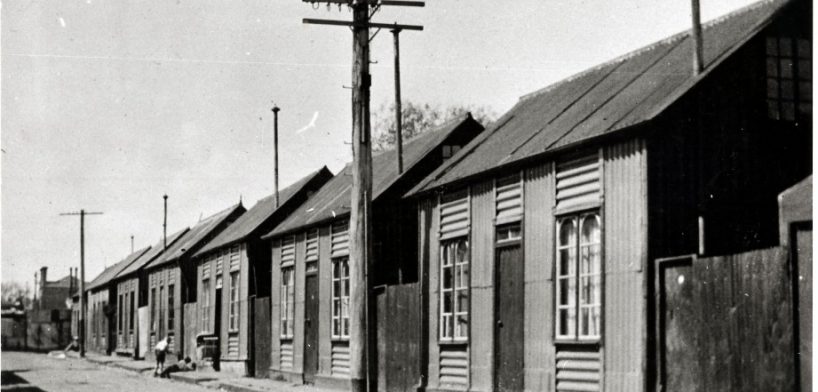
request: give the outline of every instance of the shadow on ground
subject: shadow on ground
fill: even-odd
[[[28,381],[16,374],[16,373],[25,371],[25,370],[18,371],[0,371],[0,385],[5,392],[5,390],[19,392],[45,392],[45,391],[35,386],[31,386]]]

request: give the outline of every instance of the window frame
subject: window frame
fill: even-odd
[[[331,339],[335,341],[348,341],[350,337],[350,322],[349,305],[351,288],[350,287],[350,269],[349,256],[340,256],[332,259],[331,282],[330,331]],[[336,282],[338,282],[341,292],[339,296],[336,291]],[[341,263],[340,276],[335,273],[340,269],[335,266]],[[336,309],[335,302],[339,300],[339,305]],[[336,324],[337,324],[339,333],[336,333]]]
[[[808,122],[812,116],[812,84],[813,78],[811,74],[812,68],[812,39],[787,32],[777,32],[764,36],[764,55],[765,98],[767,113],[766,117],[771,120],[793,123]],[[800,41],[806,41],[809,51],[805,54],[801,53]],[[792,104],[792,118],[788,118],[785,107]],[[808,90],[810,94],[808,100],[801,90]],[[802,105],[808,105],[808,114],[802,111]],[[785,62],[789,62],[789,72],[785,72]],[[802,62],[809,62],[808,67],[802,67]],[[809,70],[809,76],[803,72],[802,68]],[[786,88],[784,83],[789,83],[792,88]],[[781,50],[786,43],[786,50]],[[806,84],[810,84],[808,88],[804,88]],[[789,98],[784,95],[793,94]]]
[[[279,335],[281,340],[291,340],[294,338],[295,298],[295,265],[290,265],[281,268],[281,279],[279,291],[280,311],[280,331]],[[285,280],[289,274],[289,281]]]
[[[604,266],[604,219],[601,206],[588,209],[582,209],[564,213],[555,216],[554,227],[554,305],[553,337],[556,343],[600,344],[604,335],[604,313],[605,309],[604,300],[605,275]],[[599,321],[596,327],[596,334],[581,334],[582,311],[583,307],[591,309],[599,308]],[[583,277],[593,280],[594,275],[598,276],[598,303],[582,303],[581,299],[583,287],[581,281]],[[597,270],[593,273],[593,264],[590,273],[583,274],[581,268],[582,246],[591,247],[597,245]],[[594,216],[597,222],[598,242],[582,243],[582,221],[589,216]],[[572,319],[573,323],[573,334],[560,334],[560,313],[562,309],[570,310],[572,307],[574,312]],[[565,246],[560,244],[561,227],[562,223],[570,218],[574,223],[574,237],[571,244]],[[559,305],[562,297],[560,292],[562,279],[568,279],[574,283],[573,302],[566,305]],[[560,266],[560,254],[561,250],[573,250],[573,270],[568,273],[562,276]],[[589,321],[594,317],[590,314]],[[591,282],[588,287],[593,287]],[[568,312],[568,318],[572,318]]]
[[[438,342],[443,344],[452,343],[460,344],[469,342],[471,327],[471,271],[472,247],[470,235],[465,235],[446,239],[439,242],[439,270],[438,325]],[[463,241],[466,247],[465,256],[465,261],[459,261],[455,258],[452,264],[444,264],[444,256],[447,246],[454,245]],[[458,294],[465,292],[467,307],[466,311],[462,311],[458,303]],[[451,288],[445,288],[445,268],[451,268]],[[461,316],[465,318],[466,332],[462,335],[458,334],[461,325],[457,322]],[[446,293],[451,293],[449,299],[451,312],[445,312]],[[448,329],[446,323],[447,318],[451,318],[452,323],[451,336],[447,336]],[[463,281],[463,269],[465,265],[468,276],[464,285]],[[458,275],[462,286],[457,287]],[[456,247],[452,252],[456,256]]]
[[[240,295],[239,291],[240,279],[240,271],[236,270],[230,272],[230,297],[228,317],[228,332],[237,332],[240,327],[240,321],[239,319],[240,311],[239,307],[240,303],[239,299]]]
[[[202,285],[202,306],[203,310],[201,316],[201,326],[200,331],[209,333],[213,331],[210,330],[211,314],[211,293],[210,286],[211,280],[209,276],[201,279]]]

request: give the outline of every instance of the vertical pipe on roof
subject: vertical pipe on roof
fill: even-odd
[[[163,195],[164,202],[164,206],[163,227],[163,248],[167,249],[167,235],[166,237],[167,231],[167,201],[168,197],[165,193],[165,195]]]
[[[693,66],[694,76],[699,74],[704,70],[703,59],[703,45],[701,24],[700,17],[700,7],[699,0],[691,0],[692,12],[692,28],[691,33],[694,47],[693,60]]]
[[[278,208],[279,206],[279,186],[278,182],[279,178],[278,157],[278,113],[281,109],[274,105],[272,109],[274,116],[274,187],[275,207]]]

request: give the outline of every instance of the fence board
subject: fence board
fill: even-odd
[[[255,377],[260,378],[267,378],[271,362],[272,349],[271,344],[271,340],[272,332],[270,315],[271,311],[270,297],[255,298],[254,310],[253,315],[254,320],[254,340],[253,351],[254,355]]]
[[[420,335],[421,318],[420,311],[420,293],[421,287],[419,283],[399,285],[388,286],[380,293],[377,301],[378,327],[378,357],[384,359],[380,365],[378,381],[379,390],[392,391],[414,391],[420,379],[420,365],[419,360],[421,340]]]
[[[689,259],[685,261],[659,266],[660,309],[661,379],[665,391],[728,391],[793,390],[795,377],[793,343],[792,289],[787,253],[779,247],[732,255]]]

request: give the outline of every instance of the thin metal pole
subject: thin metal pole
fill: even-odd
[[[700,17],[700,9],[699,0],[691,0],[692,12],[692,37],[694,42],[693,65],[694,76],[700,74],[703,70],[703,44]]]
[[[167,246],[167,201],[168,197],[165,193],[165,195],[163,195],[164,205],[163,229],[163,246],[166,250]]]
[[[131,244],[131,254],[134,253],[134,235],[132,235],[130,236]]]
[[[86,308],[86,302],[84,298],[85,288],[85,264],[84,227],[85,209],[80,211],[80,251],[81,255],[80,266],[80,310],[81,314],[80,318],[81,324],[79,343],[80,357],[85,357],[85,338],[84,333],[85,331],[84,324]]]
[[[281,109],[275,105],[272,109],[274,116],[274,180],[274,184],[275,206],[277,209],[279,206],[279,168],[278,137],[278,113]]]
[[[400,61],[399,40],[399,36],[401,29],[397,28],[390,31],[393,33],[394,51],[394,68],[395,90],[395,109],[396,143],[397,161],[399,174],[403,174],[403,151],[402,128],[402,108],[401,97],[400,74]]]

